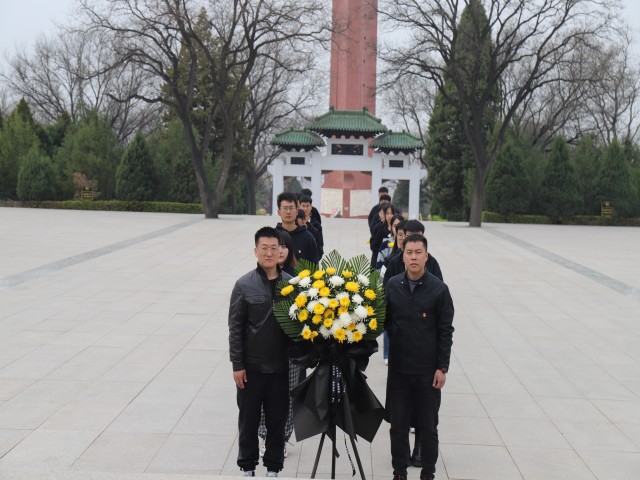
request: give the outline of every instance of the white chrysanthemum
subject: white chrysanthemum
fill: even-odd
[[[361,331],[359,332],[363,335],[365,335],[367,331],[366,325],[363,323],[358,323],[356,326],[356,330]]]
[[[366,308],[364,306],[360,305],[354,309],[354,313],[361,319],[363,319],[367,317],[368,316],[368,312]]]
[[[363,303],[364,300],[363,297],[358,294],[354,294],[351,298],[351,301],[354,303],[358,304],[358,305]]]
[[[315,288],[309,288],[307,292],[307,296],[314,299],[318,297],[319,289]]]
[[[327,297],[322,297],[317,301],[320,303],[326,308],[329,306],[329,301],[331,300]]]
[[[298,276],[291,278],[289,281],[290,284],[294,285],[298,285],[298,284],[300,281],[301,280],[299,276]]]
[[[319,333],[323,338],[328,339],[332,334],[330,329],[328,329],[322,325],[318,330]]]
[[[351,321],[354,323],[357,323],[361,321],[362,320],[356,313],[352,312],[350,312]]]
[[[335,275],[328,279],[328,283],[334,288],[341,286],[345,284],[345,280],[342,277]]]
[[[350,314],[347,312],[346,312],[339,315],[338,320],[342,325],[346,327],[348,325],[353,322]]]
[[[357,277],[359,283],[365,286],[368,286],[369,284],[369,279],[367,276],[360,274]]]
[[[331,334],[333,335],[338,329],[343,328],[340,321],[334,321],[330,329]]]
[[[296,313],[298,309],[298,306],[294,303],[293,303],[290,308],[289,311],[289,316],[293,319],[295,320],[297,318],[297,314]]]
[[[306,277],[304,278],[299,280],[299,283],[300,287],[305,288],[307,288],[311,283],[311,277]]]
[[[319,302],[316,300],[311,300],[307,305],[307,307],[306,307],[309,312],[313,312],[314,308]]]
[[[349,298],[349,296],[348,292],[343,292],[345,291],[338,293],[335,296],[336,299],[339,300],[342,298],[346,297]]]
[[[352,343],[354,342],[353,335],[353,331],[346,330],[346,338],[348,343]]]

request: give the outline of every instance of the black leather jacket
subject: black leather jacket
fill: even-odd
[[[231,295],[228,320],[229,330],[229,345],[230,359],[233,365],[233,371],[245,370],[262,373],[284,373],[288,371],[288,338],[284,333],[277,322],[272,308],[275,297],[275,292],[263,269],[259,267],[241,277],[235,284]],[[281,277],[285,279],[292,278],[287,273],[280,272]]]

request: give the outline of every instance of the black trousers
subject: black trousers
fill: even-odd
[[[239,450],[236,464],[243,470],[254,470],[259,462],[259,445],[258,432],[262,407],[264,410],[267,433],[265,445],[266,449],[263,459],[263,463],[267,470],[278,472],[282,470],[284,462],[285,426],[289,404],[288,373],[274,374],[247,372],[247,381],[244,389],[237,389],[237,402],[239,409],[238,425],[239,433]]]
[[[387,406],[391,424],[390,433],[393,474],[406,475],[408,463],[410,456],[409,429],[412,422],[412,412],[415,423],[416,431],[420,430],[422,467],[421,476],[434,475],[438,452],[438,416],[441,400],[441,391],[432,387],[433,379],[433,374],[419,375],[406,375],[395,373],[390,371],[388,375]]]

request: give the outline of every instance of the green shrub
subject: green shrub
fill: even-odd
[[[30,151],[22,158],[18,174],[16,191],[18,199],[34,201],[49,200],[56,198],[57,186],[57,180],[54,167],[50,159],[45,155],[41,153],[37,147],[32,147]]]
[[[156,175],[153,160],[146,144],[145,138],[139,133],[138,133],[131,144],[125,152],[116,173],[116,198],[120,200],[143,201],[149,201],[155,198],[157,188]]]
[[[514,139],[508,137],[496,158],[491,168],[486,187],[485,197],[486,207],[492,211],[503,214],[519,214],[527,212],[531,199],[528,179],[523,164],[523,154],[521,149]]]
[[[636,203],[637,193],[632,179],[630,166],[623,149],[618,141],[614,140],[606,151],[600,167],[598,178],[596,184],[597,199],[598,203],[609,201],[613,204],[614,210],[614,215],[624,217],[630,216],[634,214]]]

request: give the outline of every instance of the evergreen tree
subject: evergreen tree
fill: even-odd
[[[71,190],[68,194],[73,194],[72,179],[74,173],[84,174],[89,181],[97,182],[97,188],[102,199],[113,199],[115,191],[115,173],[121,157],[121,150],[115,135],[106,119],[94,111],[91,111],[67,132],[62,145],[58,150],[54,159],[54,163],[62,167],[66,178],[66,183]]]
[[[612,202],[615,215],[623,217],[633,215],[635,212],[637,193],[631,177],[631,171],[628,160],[625,156],[624,150],[619,141],[614,139],[605,152],[601,163],[595,188],[597,193],[596,199],[600,204],[607,201]]]
[[[17,182],[17,195],[18,199],[26,201],[32,201],[55,200],[58,193],[58,181],[55,170],[50,158],[41,152],[37,146],[33,146],[21,161]]]
[[[145,201],[153,200],[157,191],[156,176],[153,160],[147,147],[145,139],[139,131],[132,143],[124,153],[116,174],[116,198],[122,200]]]
[[[393,195],[392,200],[392,204],[396,207],[399,212],[401,212],[405,209],[408,209],[409,199],[409,180],[399,180],[396,185]]]
[[[457,105],[446,99],[444,95],[438,94],[435,100],[433,111],[429,121],[425,153],[425,162],[428,169],[428,180],[430,189],[433,195],[434,207],[432,213],[438,214],[451,220],[461,220],[466,218],[464,197],[465,185],[465,172],[473,168],[474,162],[463,131],[460,118],[461,114]],[[452,95],[456,88],[448,81],[444,87]]]
[[[487,183],[485,196],[486,208],[490,211],[502,214],[522,214],[528,212],[531,196],[528,179],[523,164],[523,151],[517,140],[510,135],[506,139],[492,166]]]
[[[6,120],[0,133],[0,199],[13,199],[17,198],[16,193],[17,180],[20,167],[20,161],[29,151],[33,147],[38,145],[38,138],[33,130],[32,125],[27,122],[16,108]]]
[[[589,135],[583,137],[571,155],[578,180],[580,196],[582,198],[583,212],[588,215],[599,215],[600,211],[600,205],[597,199],[597,195],[595,187],[597,181],[601,152],[593,143],[593,138]]]
[[[581,205],[579,182],[569,158],[569,152],[565,140],[561,137],[557,137],[554,141],[551,153],[544,170],[544,177],[540,194],[540,198],[543,210],[545,214],[553,218],[574,215],[580,211]]]

